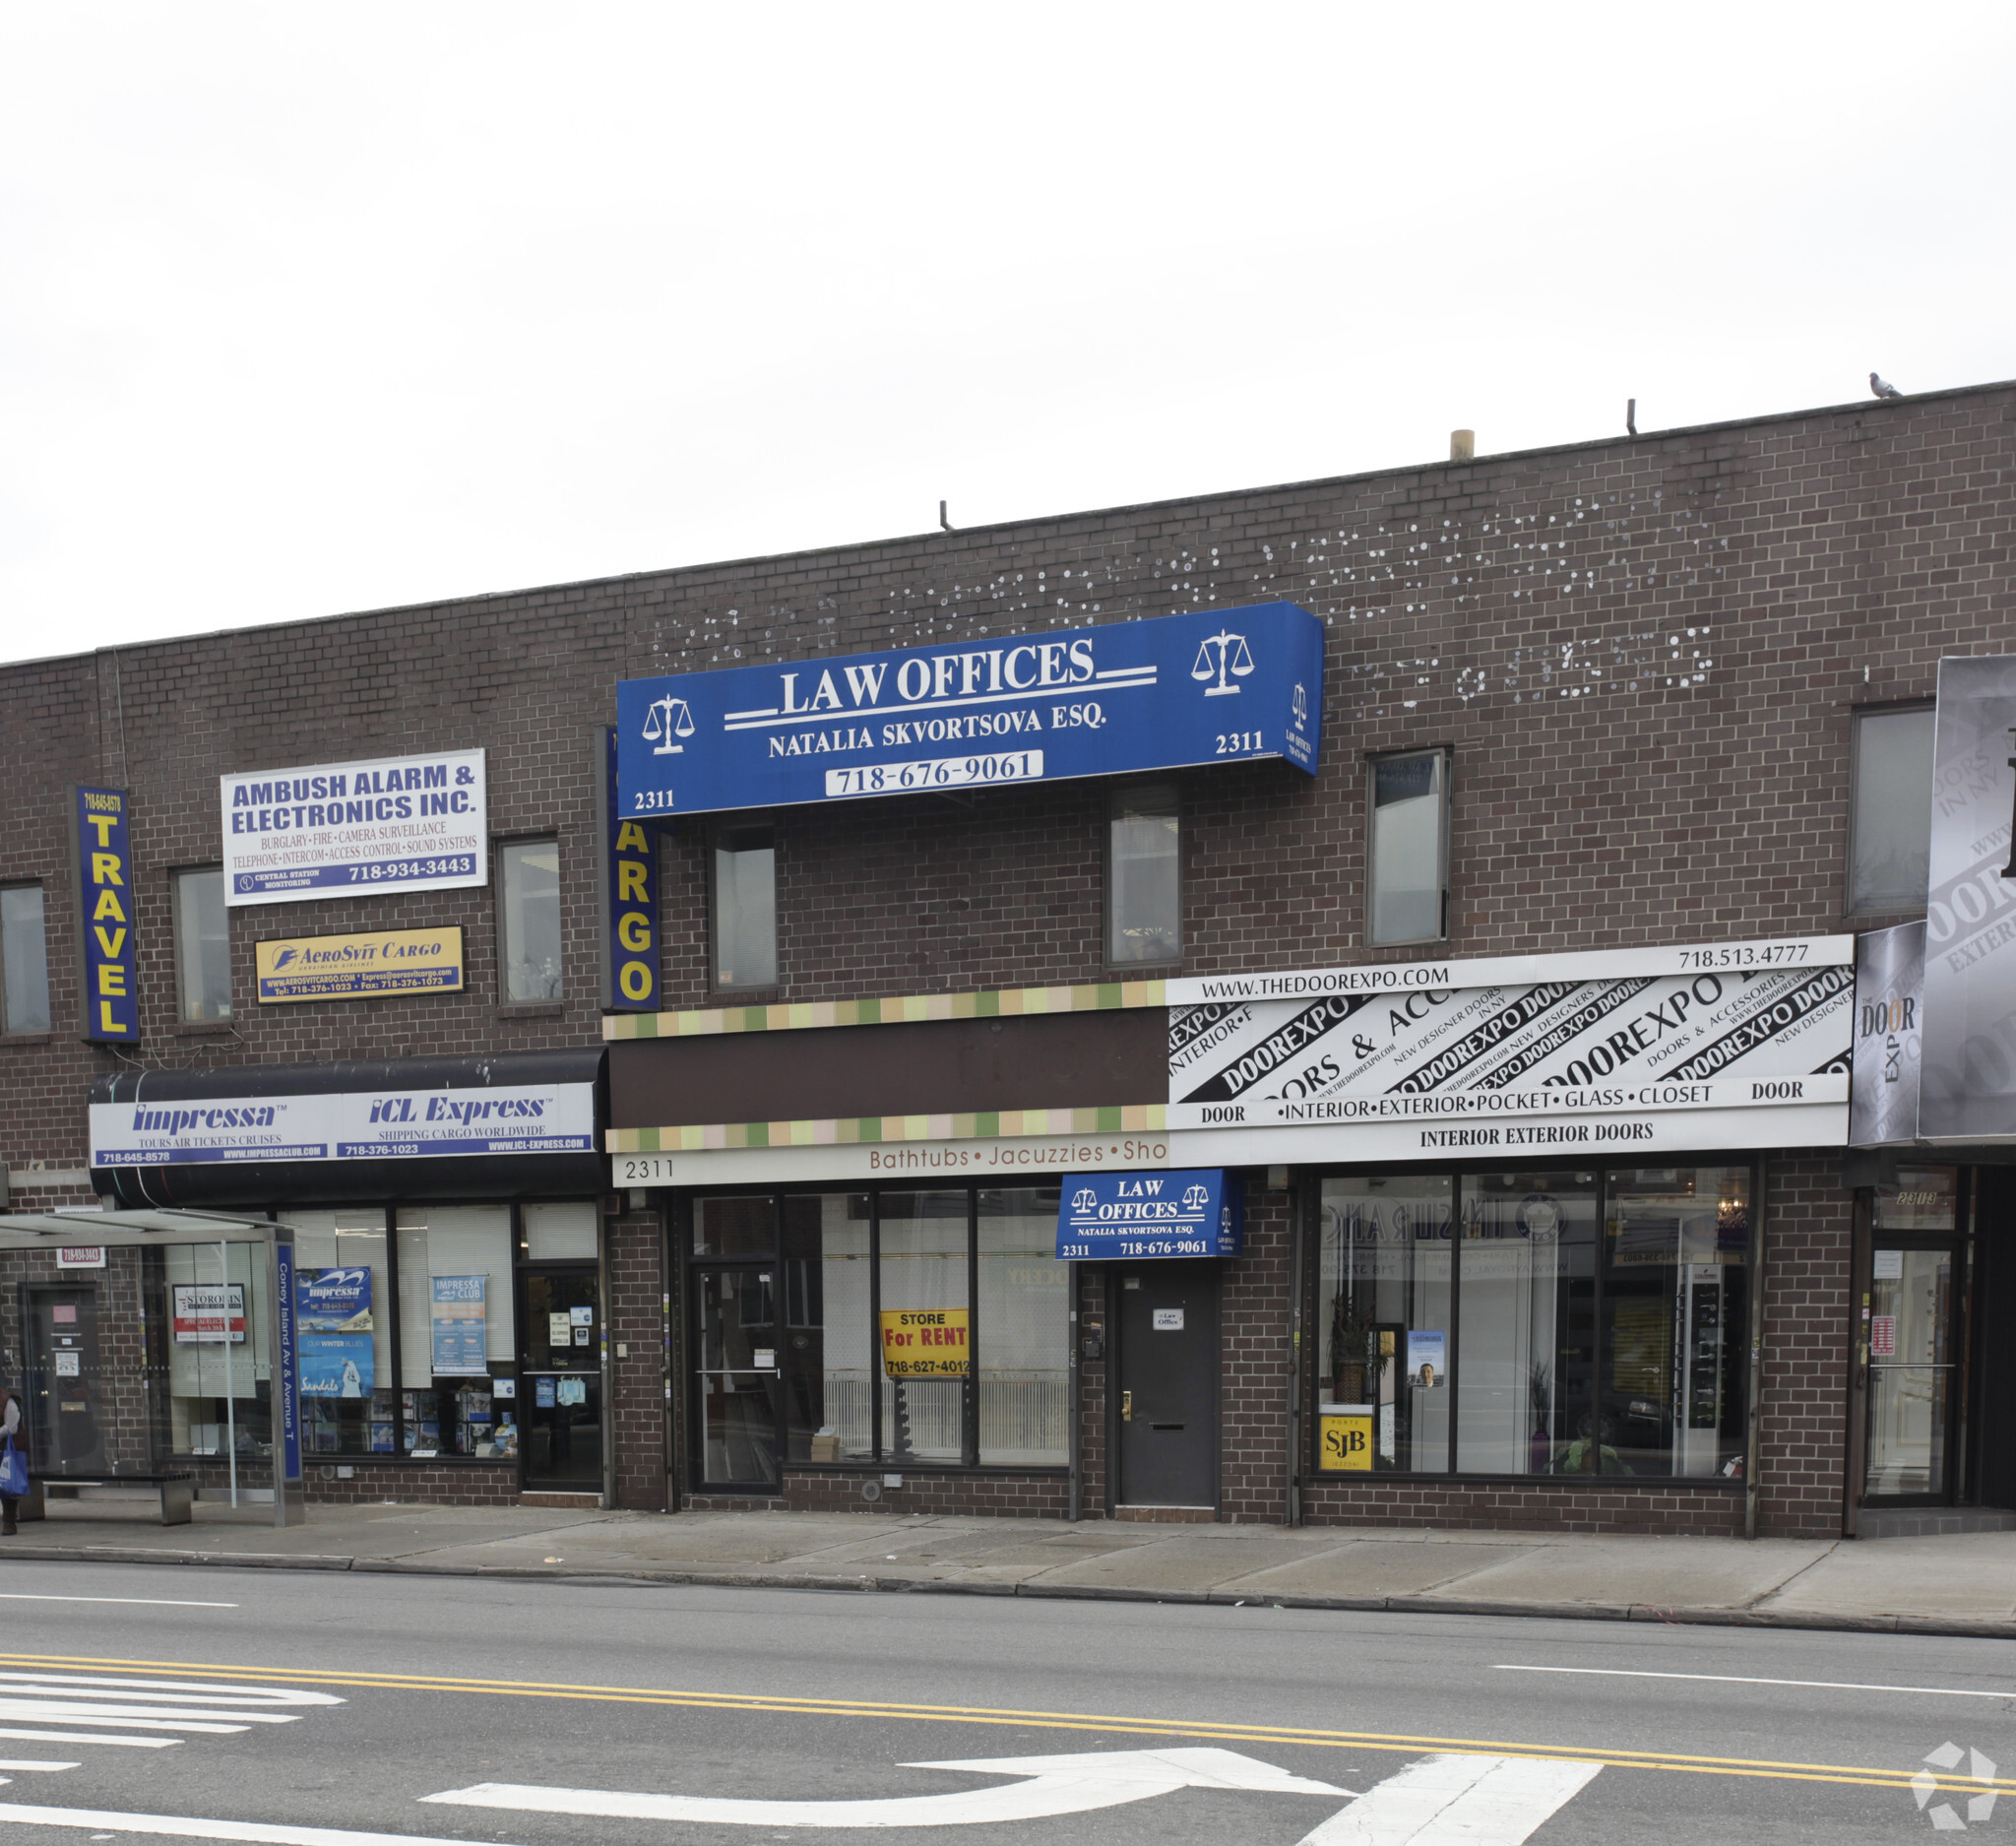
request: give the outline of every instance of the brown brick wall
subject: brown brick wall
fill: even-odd
[[[607,1275],[612,1405],[606,1421],[614,1442],[614,1504],[631,1510],[668,1510],[668,1425],[671,1406],[667,1398],[669,1314],[664,1268],[664,1232],[658,1212],[650,1211],[603,1219]]]
[[[528,1049],[596,1042],[591,732],[610,720],[618,677],[927,644],[1290,598],[1328,627],[1325,772],[1314,782],[1275,763],[1183,773],[1187,973],[1362,961],[1364,752],[1430,743],[1454,749],[1451,953],[1546,951],[1818,931],[1841,927],[1849,744],[1855,706],[1929,695],[1940,654],[2008,646],[2011,385],[1664,434],[358,614],[0,668],[1,882],[40,879],[47,890],[55,1032],[0,1044],[0,1152],[25,1199],[36,1174],[81,1167],[87,1087],[123,1056],[79,1045],[65,790],[80,779],[131,788],[145,1043],[124,1054],[147,1068]],[[784,811],[778,816],[782,996],[792,999],[1090,980],[1101,975],[1102,790],[1069,784]],[[241,1016],[224,1032],[176,1027],[168,874],[218,858],[218,774],[472,745],[488,749],[492,834],[561,837],[567,998],[532,1012],[499,1006],[493,891],[381,894],[234,911],[232,959]],[[472,991],[257,1009],[246,1004],[258,936],[430,923],[466,925]],[[1286,1463],[1276,1229],[1263,1202],[1253,1224],[1254,1257],[1229,1283],[1227,1507],[1248,1517],[1281,1504]],[[1767,1518],[1804,1531],[1833,1492],[1838,1357],[1812,1321],[1788,1322],[1768,1428],[1790,1473],[1765,1473]],[[665,1003],[704,1002],[707,822],[675,822],[662,853]],[[1846,1201],[1818,1162],[1786,1206],[1796,1290],[1819,1303],[1846,1247]],[[626,1441],[652,1442],[640,1379],[623,1374],[617,1409]],[[637,1252],[622,1255],[626,1325],[642,1324],[650,1281]],[[1102,1429],[1100,1368],[1086,1373],[1092,1430]],[[624,1496],[657,1491],[625,1457]]]

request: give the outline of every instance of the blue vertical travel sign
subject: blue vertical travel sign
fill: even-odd
[[[842,657],[802,659],[715,671],[627,680],[618,683],[618,817],[623,820],[1279,758],[1313,777],[1319,764],[1324,626],[1296,605],[1276,602],[1075,629]]]
[[[136,910],[128,839],[128,794],[123,790],[78,786],[74,791],[73,839],[77,867],[84,1039],[110,1043],[137,1042],[140,1036],[134,920]]]

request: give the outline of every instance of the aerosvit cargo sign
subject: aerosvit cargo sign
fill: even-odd
[[[1317,770],[1322,701],[1323,625],[1293,604],[1272,603],[1073,630],[625,681],[618,686],[619,816],[624,819],[1084,777],[1192,765],[1280,758],[1312,775]]]
[[[99,1168],[277,1161],[315,1161],[594,1151],[594,1084],[549,1084],[452,1090],[329,1093],[275,1097],[91,1104],[91,1165]]]

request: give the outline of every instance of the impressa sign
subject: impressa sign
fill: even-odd
[[[1322,706],[1323,625],[1295,605],[1272,604],[1024,636],[623,681],[618,688],[618,818],[782,805],[1277,757],[1313,776],[1317,769]]]

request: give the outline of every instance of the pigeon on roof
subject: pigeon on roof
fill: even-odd
[[[1904,395],[1899,389],[1872,371],[1869,375],[1869,384],[1872,394],[1879,399],[1899,399]]]

